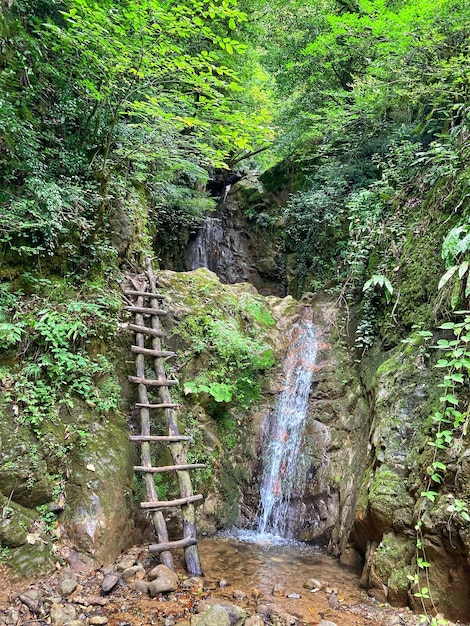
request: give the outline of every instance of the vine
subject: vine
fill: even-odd
[[[452,332],[453,338],[439,338],[432,347],[443,353],[434,366],[445,373],[438,387],[442,390],[439,399],[440,405],[431,417],[434,427],[434,437],[426,443],[433,449],[432,458],[426,468],[427,478],[425,488],[420,494],[423,499],[420,505],[415,529],[416,533],[416,558],[417,572],[409,578],[417,590],[413,595],[421,600],[423,609],[427,616],[426,599],[430,602],[433,610],[437,612],[431,589],[429,570],[430,564],[426,552],[423,529],[424,516],[428,509],[427,502],[434,506],[440,499],[439,486],[443,486],[448,468],[443,458],[444,452],[456,445],[457,441],[466,435],[468,429],[469,407],[464,407],[461,392],[468,383],[470,366],[470,311],[457,311],[464,318],[459,322],[448,321],[440,325],[438,329]],[[452,494],[446,494],[446,510],[450,515],[448,523],[449,530],[452,523],[460,525],[470,522],[470,515],[467,503],[458,499]],[[433,335],[428,331],[418,331],[417,335],[428,341]],[[431,624],[443,623],[442,620],[432,617]],[[424,574],[425,584],[421,582]],[[410,343],[411,339],[404,342]]]

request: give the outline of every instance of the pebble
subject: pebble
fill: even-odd
[[[219,584],[218,582],[220,588],[222,588],[227,587],[229,583],[224,579],[223,579],[219,581]]]
[[[120,579],[120,577],[117,573],[113,572],[105,575],[101,584],[101,588],[104,593],[108,593],[110,591],[116,586]]]
[[[184,589],[190,589],[193,587],[202,588],[203,586],[203,582],[201,578],[197,577],[190,577],[192,578],[187,578],[182,581],[180,586]]]
[[[124,571],[136,565],[136,558],[131,556],[126,556],[120,560],[117,564],[117,569],[120,571]]]
[[[29,589],[23,593],[23,595],[34,601],[38,601],[42,598],[43,594],[42,590],[36,589]]]
[[[70,604],[65,605],[61,604],[52,604],[50,610],[50,617],[52,626],[62,626],[67,623],[76,619],[76,610],[74,606]]]
[[[257,599],[261,597],[262,595],[262,591],[257,588],[253,588],[251,592],[251,596],[253,599]]]
[[[287,598],[294,599],[300,599],[301,597],[301,595],[297,593],[289,593],[291,594],[287,594]]]
[[[336,623],[326,620],[322,619],[318,625],[319,626],[337,626]]]
[[[333,591],[329,596],[328,598],[328,602],[331,608],[335,609],[339,608],[340,604],[337,594]]]
[[[248,617],[245,622],[244,626],[264,626],[264,622],[260,615],[254,615],[249,617]]]
[[[276,584],[273,589],[272,591],[273,595],[278,596],[284,596],[285,594],[285,590],[282,586],[281,584]]]
[[[77,582],[78,578],[76,572],[74,572],[70,567],[66,567],[61,570],[61,578],[64,579],[70,579],[76,582]]]
[[[89,625],[92,626],[96,626],[108,624],[108,619],[106,616],[102,615],[94,615],[89,618]]]
[[[70,578],[66,578],[58,582],[57,591],[63,596],[68,596],[72,594],[76,590],[77,586],[77,582]]]
[[[319,579],[311,578],[304,583],[304,587],[310,590],[318,590],[322,589],[325,585]]]
[[[139,580],[132,583],[132,586],[135,591],[142,594],[147,595],[149,594],[149,583],[143,580]]]
[[[234,590],[232,596],[235,600],[240,601],[242,601],[246,599],[247,598],[247,594],[244,592],[240,590]]]
[[[122,580],[127,583],[133,582],[137,580],[142,580],[145,576],[145,569],[140,565],[136,565],[138,566],[133,566],[125,569],[122,573]]]

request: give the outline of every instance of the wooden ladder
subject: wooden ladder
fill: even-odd
[[[124,291],[125,295],[132,298],[133,304],[122,308],[134,314],[135,324],[129,324],[129,329],[135,333],[135,344],[130,348],[135,355],[136,376],[128,376],[129,380],[138,385],[138,402],[136,406],[140,414],[141,435],[129,436],[131,440],[141,444],[141,465],[134,467],[134,471],[143,474],[145,484],[147,501],[140,504],[141,508],[150,513],[159,543],[149,545],[149,551],[160,555],[161,563],[174,570],[171,549],[184,548],[185,567],[191,575],[202,575],[197,544],[194,502],[203,499],[202,494],[193,494],[189,469],[205,468],[205,464],[191,464],[187,462],[185,445],[192,439],[179,433],[175,411],[177,405],[172,402],[168,388],[177,385],[179,381],[166,378],[165,360],[175,355],[175,353],[162,350],[161,339],[164,335],[159,318],[168,312],[160,307],[163,296],[157,292],[155,276],[152,269],[151,260],[146,259],[146,279],[143,284],[130,279],[134,289]],[[176,471],[181,497],[170,501],[159,501],[154,482],[155,473]],[[162,509],[169,507],[181,507],[183,526],[183,539],[170,542]],[[152,466],[151,451],[151,443],[162,442],[169,447],[174,465],[157,467]],[[161,436],[151,435],[150,411],[163,411],[168,429],[168,435]],[[146,378],[145,366],[148,359],[152,359],[155,378]],[[148,387],[157,389],[159,401],[154,403],[149,398]]]

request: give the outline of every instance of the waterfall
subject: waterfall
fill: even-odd
[[[217,217],[207,217],[200,229],[199,229],[195,240],[191,247],[190,258],[190,265],[189,269],[194,270],[203,267],[217,273],[220,257],[220,244],[224,235],[223,227],[221,223],[221,219]]]
[[[261,484],[260,499],[259,533],[269,533],[292,539],[296,529],[296,512],[292,502],[302,498],[306,480],[306,470],[302,456],[301,448],[304,434],[309,394],[312,382],[317,353],[316,330],[312,320],[313,311],[310,307],[306,307],[300,320],[293,328],[290,344],[284,367],[285,383],[272,414],[266,416],[262,441],[264,464]]]

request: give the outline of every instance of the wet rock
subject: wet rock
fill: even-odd
[[[144,568],[140,565],[136,565],[125,569],[122,573],[122,579],[125,583],[129,583],[134,582],[137,580],[142,580],[145,576],[145,572]]]
[[[304,587],[307,589],[312,590],[319,590],[325,587],[325,585],[318,579],[314,578],[310,578],[304,583]]]
[[[120,579],[120,577],[117,573],[113,572],[105,575],[101,584],[101,588],[104,593],[108,593],[116,586]]]
[[[65,597],[71,595],[76,589],[78,585],[76,581],[69,578],[67,578],[58,582],[57,590],[60,595]]]
[[[153,597],[158,593],[162,593],[174,591],[178,588],[178,579],[177,574],[162,564],[152,570],[152,577],[154,577],[149,584],[148,590],[151,597]]]
[[[234,590],[232,596],[235,599],[233,600],[241,601],[245,600],[247,598],[247,594],[244,592],[240,590]]]
[[[281,584],[276,584],[273,589],[272,592],[274,596],[284,596],[285,594],[285,590],[282,586]]]
[[[246,619],[246,612],[241,608],[231,604],[215,604],[209,608],[202,614],[192,616],[191,621],[191,626],[243,626]]]
[[[73,620],[75,620],[77,615],[75,607],[71,604],[53,604],[50,609],[50,617],[52,626],[63,626]]]

